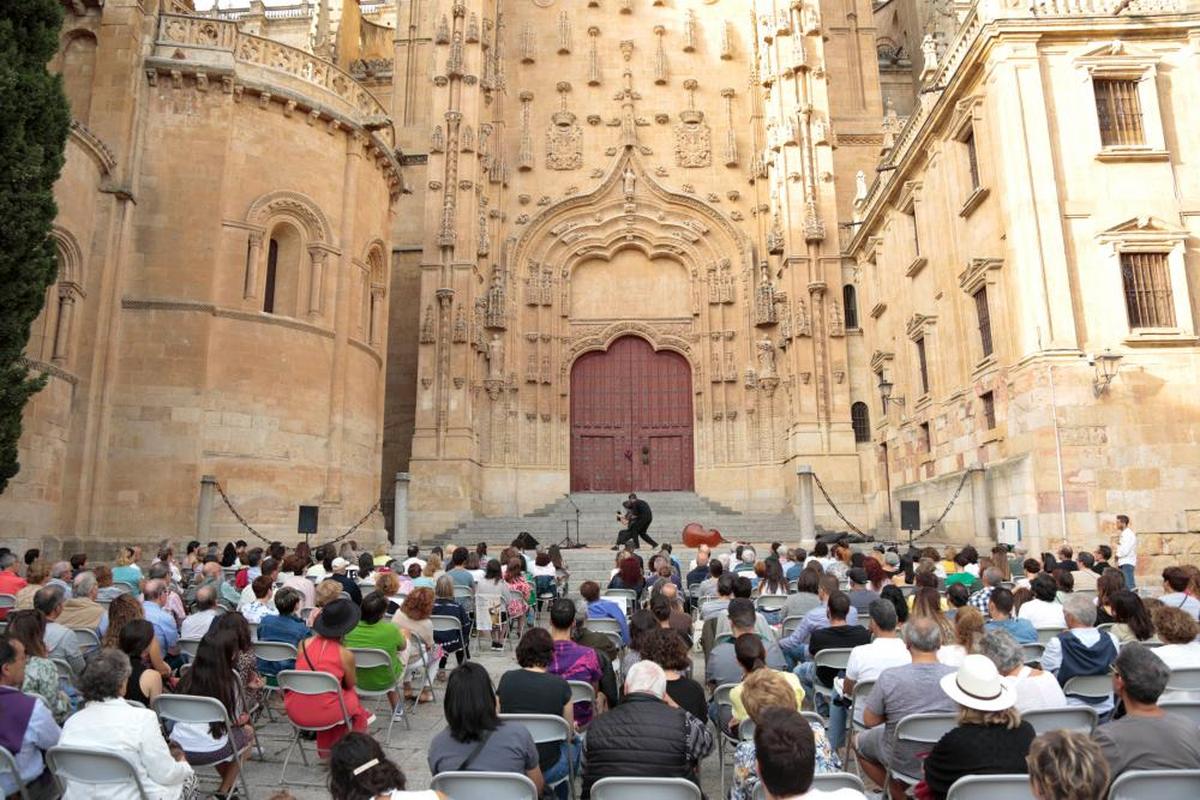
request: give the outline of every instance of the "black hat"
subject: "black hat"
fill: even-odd
[[[856,567],[849,570],[848,569],[847,576],[851,582],[860,585],[866,585],[869,581],[867,573],[865,569]]]
[[[347,599],[336,599],[324,607],[312,626],[314,631],[325,638],[340,639],[358,624],[361,614],[359,607]]]

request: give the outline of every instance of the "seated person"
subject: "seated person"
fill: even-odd
[[[1094,626],[1096,608],[1092,599],[1084,595],[1068,595],[1063,611],[1068,629],[1047,642],[1041,658],[1042,668],[1053,673],[1063,688],[1073,676],[1106,675],[1117,654],[1118,646],[1115,636],[1108,632],[1102,632]],[[1113,710],[1113,702],[1111,695],[1101,699],[1079,697],[1068,694],[1067,699],[1069,705],[1091,705],[1102,718]]]
[[[448,800],[444,794],[430,790],[405,790],[406,777],[397,765],[387,757],[379,743],[368,734],[353,732],[346,735],[332,747],[329,764],[329,782],[330,794],[333,800]]]
[[[770,707],[760,711],[760,720],[755,728],[754,743],[758,772],[766,800],[784,800],[788,798],[803,798],[807,800],[866,800],[862,793],[853,789],[840,789],[828,791],[816,790],[812,788],[814,774],[817,770],[817,745],[813,727],[797,711],[783,707]]]
[[[356,669],[356,685],[368,691],[387,691],[388,701],[394,710],[399,704],[399,696],[395,688],[397,681],[404,672],[405,665],[400,656],[407,644],[402,630],[385,617],[388,603],[387,598],[379,591],[372,591],[362,600],[360,621],[345,636],[343,642],[346,647],[353,649],[381,649],[389,655],[391,662],[390,668],[383,666]]]
[[[311,635],[311,631],[297,615],[303,597],[298,590],[284,586],[277,591],[274,599],[278,614],[266,615],[259,625],[257,635],[258,641],[271,642],[283,642],[297,646]],[[294,669],[295,661],[266,661],[260,658],[257,662],[258,672],[272,684],[278,671]]]
[[[1087,734],[1068,730],[1055,730],[1042,734],[1033,741],[1027,760],[1033,797],[1060,800],[1091,800],[1107,797],[1110,775],[1107,763],[1099,747]]]
[[[21,692],[25,676],[26,657],[23,645],[16,638],[0,638],[0,745],[13,755],[20,776],[34,800],[48,800],[57,796],[54,778],[45,770],[44,752],[59,743],[61,732],[46,704],[39,697]],[[6,797],[15,794],[18,788],[12,772],[0,772],[0,793]]]

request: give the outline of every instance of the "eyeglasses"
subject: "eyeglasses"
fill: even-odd
[[[1118,669],[1115,664],[1110,665],[1108,672],[1110,676],[1115,677],[1122,677]]]

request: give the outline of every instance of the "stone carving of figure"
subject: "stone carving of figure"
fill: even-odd
[[[776,376],[775,352],[774,347],[769,338],[764,337],[757,342],[758,360],[758,373],[760,378],[772,378]]]
[[[503,373],[503,342],[499,334],[493,334],[491,340],[488,345],[488,378],[492,380],[501,380]]]
[[[636,182],[636,173],[628,165],[622,176],[623,188],[623,192],[626,198],[631,198],[634,194]]]
[[[926,34],[923,39],[921,45],[923,60],[922,72],[936,69],[938,60],[937,49],[937,44],[933,34]]]
[[[860,202],[866,199],[868,192],[866,177],[864,170],[860,170],[856,172],[855,181],[856,191],[855,198],[855,202]]]

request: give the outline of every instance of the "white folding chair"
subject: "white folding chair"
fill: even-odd
[[[591,684],[583,681],[567,681],[571,691],[571,699],[572,703],[587,702],[595,705],[596,699],[596,690]]]
[[[860,709],[865,706],[867,698],[874,687],[876,681],[860,681],[855,684],[852,695],[850,708],[847,715],[847,729],[844,737],[845,747],[845,753],[843,759],[844,767],[854,755],[856,768],[861,774],[861,768],[857,761],[857,753],[851,745],[851,732],[866,730],[866,726],[857,720],[856,716]]]
[[[1200,692],[1200,667],[1180,667],[1171,670],[1165,691],[1179,691]]]
[[[1200,796],[1200,770],[1130,770],[1121,774],[1110,786],[1108,800],[1145,800],[1149,798],[1156,800],[1194,800]]]
[[[52,662],[55,666],[58,672],[60,685],[65,691],[67,687],[74,686],[76,677],[73,669],[70,664],[66,660],[59,658],[52,658]]]
[[[410,657],[405,670],[407,682],[411,685],[415,676],[421,676],[421,688],[418,692],[418,698],[420,692],[428,689],[434,701],[436,701],[436,693],[434,687],[433,675],[437,668],[437,664],[430,664],[430,652],[423,639],[415,635],[407,635],[409,643],[415,642],[418,648],[419,655],[415,660]],[[414,699],[411,703],[410,708],[415,708],[419,699]]]
[[[804,618],[803,616],[792,615],[785,618],[782,623],[781,638],[788,636],[797,628]]]
[[[823,729],[825,726],[825,719],[814,711],[800,711],[801,715],[807,722],[821,726]]]
[[[1038,627],[1036,630],[1038,638],[1038,642],[1044,645],[1066,630],[1064,627]]]
[[[728,683],[717,686],[712,697],[717,709],[716,718],[718,753],[720,769],[721,791],[722,796],[726,793],[725,774],[725,751],[727,742],[735,748],[738,743],[738,738],[730,732],[726,723],[726,718],[722,712],[727,707],[731,719],[733,706],[731,695],[732,689],[741,684],[735,683]]]
[[[73,634],[81,652],[86,654],[100,647],[100,639],[95,630],[85,628],[71,628]]]
[[[627,616],[630,615],[634,606],[637,602],[637,592],[630,589],[621,589],[611,588],[603,591],[601,596],[606,599],[618,602],[623,608]]]
[[[557,715],[537,714],[502,714],[498,717],[503,721],[520,724],[528,730],[535,744],[562,743],[566,750],[568,770],[566,776],[553,784],[547,783],[547,788],[554,788],[567,781],[572,799],[576,796],[574,780],[575,769],[569,744],[574,736],[573,727],[562,717]]]
[[[62,792],[66,791],[67,783],[77,783],[95,786],[118,784],[132,784],[136,787],[141,800],[148,800],[148,796],[133,764],[121,754],[102,750],[58,745],[51,748],[45,754],[46,764]],[[22,797],[26,797],[24,785],[21,789]]]
[[[1041,708],[1024,712],[1021,716],[1023,720],[1028,721],[1038,735],[1055,730],[1069,730],[1083,733],[1091,736],[1096,726],[1098,717],[1097,713],[1093,708],[1085,706],[1065,706],[1061,707]]]
[[[1045,645],[1041,643],[1025,643],[1021,645],[1023,653],[1023,663],[1027,665],[1031,665],[1035,663],[1039,663],[1044,652]]]
[[[1100,700],[1111,697],[1113,692],[1112,678],[1109,674],[1099,675],[1076,676],[1069,679],[1063,687],[1064,695],[1094,700]]]
[[[901,719],[895,729],[893,741],[893,751],[902,742],[931,746],[939,741],[943,735],[957,726],[957,715],[949,713],[924,713],[910,715]],[[922,778],[921,774],[914,776],[894,771],[889,764],[888,771],[888,779],[894,779],[912,785],[917,784]]]
[[[842,672],[846,669],[852,648],[830,648],[821,650],[813,658],[814,668],[814,681],[813,685],[814,699],[814,709],[816,708],[815,699],[822,696],[832,701],[833,689],[822,684],[817,675],[821,668],[832,668]]]
[[[201,640],[197,638],[179,638],[178,643],[179,649],[181,653],[186,655],[191,659],[195,658],[199,648]]]
[[[845,789],[865,793],[865,787],[863,781],[855,774],[844,772],[835,772],[831,773],[819,773],[814,775],[811,790],[825,792],[829,792]]]
[[[151,701],[151,707],[162,722],[194,724],[206,724],[219,723],[224,725],[231,745],[233,745],[233,723],[224,705],[217,698],[180,694],[160,694]],[[238,778],[244,798],[250,797],[244,769],[239,769]],[[252,746],[246,744],[221,763],[238,762],[243,754]],[[226,795],[227,799],[235,793],[232,787]]]
[[[307,731],[315,733],[344,725],[349,729],[351,725],[349,713],[342,698],[340,681],[332,674],[324,672],[285,670],[278,673],[277,678],[280,690],[286,692],[291,691],[305,695],[319,695],[332,693],[336,696],[342,715],[341,719],[330,724],[322,726],[301,726],[288,716],[288,721],[292,726],[295,734],[285,754],[279,782],[284,783],[292,750],[298,747],[303,765],[308,766],[308,762],[302,741],[302,732]]]
[[[431,615],[430,619],[434,633],[441,632],[457,632],[461,644],[469,659],[469,650],[461,622],[457,617],[446,615]]]
[[[407,730],[411,729],[410,722],[404,708],[404,704],[401,698],[402,691],[403,669],[400,674],[394,677],[392,686],[386,689],[370,690],[362,688],[361,684],[356,680],[355,691],[360,698],[381,700],[386,699],[389,692],[395,692],[398,698],[396,707],[388,711],[389,719],[386,740],[389,745],[395,718],[398,714],[403,718]],[[383,649],[373,648],[349,648],[354,658],[356,670],[392,668],[392,656]],[[378,706],[382,711],[382,702]]]
[[[1168,700],[1160,700],[1159,705],[1164,711],[1188,718],[1198,727],[1200,727],[1200,702],[1196,701]]]
[[[683,778],[643,778],[609,777],[597,781],[591,786],[590,795],[594,800],[645,800],[650,797],[656,800],[701,800],[702,795],[697,785],[691,781]]]
[[[757,598],[756,603],[757,610],[764,613],[781,612],[786,605],[787,597],[784,595],[762,595]]]
[[[585,623],[585,627],[590,630],[603,633],[615,633],[619,636],[621,632],[620,624],[616,620],[609,618],[598,618],[588,617]]]
[[[960,778],[951,786],[947,795],[947,800],[1033,800],[1032,788],[1028,774],[998,774],[996,775],[970,775]]]
[[[441,792],[454,800],[538,800],[538,792],[532,781],[524,774],[489,772],[443,772],[433,777],[430,782],[430,789]]]
[[[1115,623],[1111,622],[1107,623],[1102,623],[1097,625],[1097,630],[1102,633],[1106,633],[1110,632]]]
[[[255,622],[247,622],[250,631],[251,641],[256,641],[258,637],[258,633],[259,623]]]
[[[12,775],[15,784],[17,788],[16,793],[24,800],[30,800],[26,785],[22,778],[19,770],[11,753],[5,747],[0,747],[0,774],[8,773]]]

